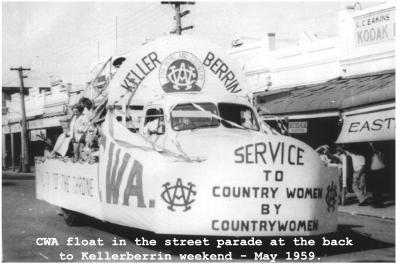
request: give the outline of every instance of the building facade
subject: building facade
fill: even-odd
[[[38,87],[30,87],[26,88],[26,93],[24,97],[27,123],[27,132],[29,155],[30,165],[33,165],[35,156],[43,155],[44,149],[44,139],[48,138],[54,143],[61,132],[60,119],[69,115],[69,110],[71,105],[77,102],[83,92],[83,88],[72,88],[71,84],[64,85],[61,80]],[[2,88],[3,98],[2,126],[3,146],[3,169],[7,169],[18,170],[21,165],[21,151],[22,147],[21,134],[22,128],[21,119],[21,96],[19,92],[19,87],[12,86],[4,87]]]
[[[87,79],[91,81],[83,85],[73,85],[69,83],[64,84],[61,79],[51,80],[47,78],[43,79],[31,77],[26,79],[26,84],[24,96],[27,122],[28,145],[30,165],[34,165],[34,157],[43,155],[45,144],[43,140],[45,138],[50,139],[53,145],[62,131],[60,121],[71,116],[71,107],[78,102],[80,98],[85,97],[90,98],[96,106],[104,100],[105,90],[114,73],[116,68],[120,65],[124,58],[123,56],[109,57],[109,59],[94,66]],[[21,141],[22,129],[21,122],[22,118],[21,113],[21,97],[19,91],[20,89],[17,83],[10,85],[3,85],[2,90],[3,100],[2,113],[3,169],[7,169],[18,170],[21,165],[21,160],[22,146]],[[34,79],[40,79],[40,81],[35,82]]]
[[[283,133],[302,140],[314,148],[324,145],[334,147],[339,143],[352,152],[357,152],[367,157],[367,164],[371,154],[369,143],[372,142],[379,146],[385,156],[386,172],[385,177],[386,189],[394,193],[395,163],[395,73],[395,3],[385,3],[363,10],[359,4],[352,6],[344,6],[338,13],[338,37],[319,40],[312,39],[296,46],[279,50],[271,50],[268,45],[247,47],[243,46],[238,49],[232,49],[231,53],[242,64],[254,93],[254,101],[263,119],[270,125]]]

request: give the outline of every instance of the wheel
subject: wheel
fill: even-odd
[[[78,213],[67,209],[61,208],[63,218],[65,222],[68,226],[76,226],[80,224],[82,219],[80,214]]]

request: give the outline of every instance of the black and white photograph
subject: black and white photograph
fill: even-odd
[[[394,1],[232,1],[46,1],[2,1],[2,224],[1,261],[9,263],[44,262],[112,263],[251,262],[314,262],[319,263],[396,262],[395,205],[396,188],[395,173],[395,89],[396,5]]]

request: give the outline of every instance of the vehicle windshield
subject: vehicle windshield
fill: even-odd
[[[220,123],[218,119],[212,116],[212,114],[218,115],[216,106],[212,103],[196,103],[194,104],[188,103],[186,104],[180,104],[174,107],[171,113],[171,118],[172,128],[177,131],[197,129],[197,128],[218,127]]]
[[[236,104],[230,103],[219,103],[218,108],[220,116],[223,120],[221,121],[224,127],[231,128],[238,128],[225,121],[229,121],[239,125],[246,129],[250,129],[252,130],[259,131],[259,126],[255,115],[251,108],[245,105]]]

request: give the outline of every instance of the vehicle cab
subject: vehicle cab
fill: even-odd
[[[177,95],[175,94],[164,95],[160,98],[149,103],[144,109],[141,119],[139,133],[146,137],[148,140],[162,149],[165,148],[170,149],[173,139],[179,138],[183,142],[188,138],[188,143],[192,146],[196,142],[196,138],[201,139],[203,145],[213,140],[214,136],[233,138],[238,136],[243,137],[250,137],[254,135],[264,134],[267,130],[266,126],[259,118],[255,110],[246,98],[234,95],[225,95],[213,96],[197,93],[186,93]]]
[[[171,134],[188,131],[193,132],[194,130],[207,129],[214,131],[223,131],[227,129],[232,129],[251,130],[255,132],[260,132],[261,125],[254,109],[245,98],[233,95],[213,96],[188,93],[183,95],[164,95],[161,99],[150,102],[144,109],[144,117],[140,126],[140,133],[145,134],[144,128],[150,122],[157,120],[160,127],[155,131],[151,131],[150,134]]]

